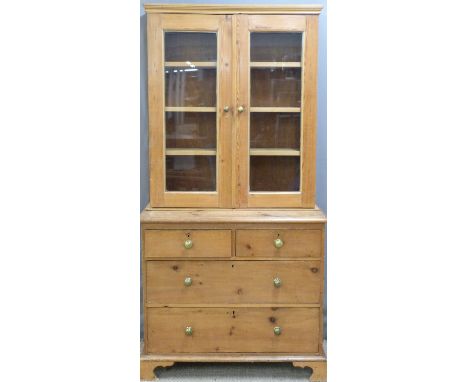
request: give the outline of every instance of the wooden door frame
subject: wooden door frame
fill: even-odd
[[[317,81],[318,15],[233,15],[233,59],[235,75],[233,97],[236,101],[234,107],[243,106],[245,110],[242,114],[235,111],[234,133],[235,141],[235,158],[233,168],[233,202],[235,207],[240,208],[260,207],[309,208],[315,208],[315,188],[317,97],[316,93]],[[301,183],[300,192],[249,192],[249,159],[250,87],[250,40],[249,35],[251,31],[291,32],[298,31],[303,32],[301,92],[301,162],[300,167]]]
[[[149,157],[150,203],[151,207],[215,207],[228,208],[232,207],[231,198],[231,168],[232,164],[231,141],[232,109],[227,113],[223,111],[224,106],[231,106],[231,15],[206,15],[188,14],[184,15],[158,14],[152,13],[147,15],[148,55],[148,93]],[[166,192],[165,187],[165,96],[164,73],[164,30],[185,31],[217,32],[217,95],[216,99],[217,145],[216,169],[217,173],[217,190],[213,192]]]

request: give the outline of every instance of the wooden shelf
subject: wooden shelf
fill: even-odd
[[[300,150],[291,149],[271,148],[264,148],[258,149],[250,149],[250,155],[253,156],[300,156]]]
[[[198,67],[203,68],[216,68],[217,63],[216,62],[206,61],[168,61],[164,63],[165,67],[187,67],[194,68]]]
[[[216,156],[216,149],[182,149],[179,148],[175,149],[166,149],[165,151],[166,155],[171,156]]]
[[[301,62],[250,62],[250,67],[253,68],[296,68],[301,67]]]
[[[250,112],[301,112],[301,108],[299,107],[250,107]]]
[[[165,109],[166,112],[216,112],[216,107],[172,107],[166,106]]]

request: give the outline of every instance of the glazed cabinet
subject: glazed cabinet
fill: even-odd
[[[325,216],[315,203],[316,87],[319,6],[237,6],[148,4],[144,7],[147,11],[150,203],[141,214],[144,335],[140,360],[142,380],[153,379],[155,368],[171,366],[176,362],[292,362],[295,366],[312,368],[312,381],[326,381],[326,359],[323,344],[323,315]]]
[[[315,161],[317,49],[317,14],[190,14],[148,13],[148,70],[150,153],[150,203],[152,207],[199,207],[222,208],[278,207],[315,207]]]

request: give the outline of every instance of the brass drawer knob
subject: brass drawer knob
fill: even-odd
[[[274,246],[279,249],[279,248],[283,247],[284,243],[282,239],[278,238],[274,240]]]
[[[187,326],[185,329],[185,334],[188,336],[192,336],[193,332],[193,330],[191,326]]]
[[[282,283],[281,279],[279,277],[275,277],[273,280],[273,283],[276,288],[277,288],[281,287]]]
[[[192,284],[192,278],[190,277],[186,277],[184,281],[184,285],[187,287],[191,286]]]
[[[244,107],[242,105],[238,107],[238,112],[241,113],[244,111]]]
[[[275,335],[278,336],[280,335],[282,331],[281,327],[277,326],[276,328],[275,326],[273,330]]]
[[[229,110],[229,106],[225,105],[227,106],[224,106],[223,110],[225,111],[223,112],[228,112]]]
[[[185,239],[184,246],[187,249],[189,249],[193,247],[193,243],[191,239],[187,239],[186,241]]]

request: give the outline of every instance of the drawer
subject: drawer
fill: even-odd
[[[147,348],[148,353],[220,353],[224,352],[283,353],[319,353],[319,321],[320,308],[152,308],[147,310],[148,329]],[[186,335],[186,327],[192,328],[192,335]],[[275,334],[275,327],[281,328],[280,335]]]
[[[146,258],[171,257],[231,257],[231,230],[144,230],[144,254]]]
[[[273,258],[278,257],[291,258],[304,257],[321,258],[322,248],[322,230],[238,230],[236,233],[236,256],[247,257],[269,257]]]
[[[255,303],[274,304],[287,303],[319,303],[322,279],[320,261],[206,261],[188,260],[189,261],[146,261],[146,303],[151,304],[228,304]],[[274,285],[274,278],[279,278],[281,284]],[[191,285],[185,286],[186,278],[191,278],[186,282]]]

